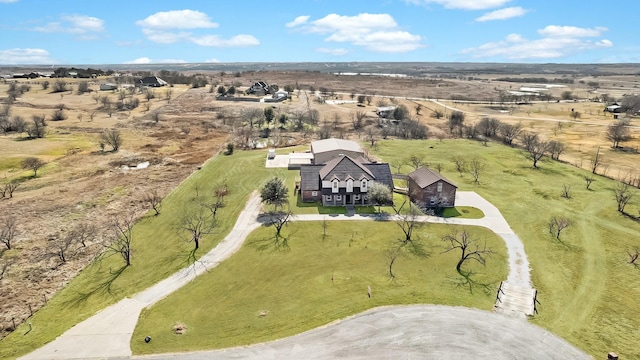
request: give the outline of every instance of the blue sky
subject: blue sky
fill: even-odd
[[[0,26],[0,65],[21,64],[95,64],[213,62],[336,62],[359,61],[588,63],[640,62],[640,42],[634,41],[638,28],[634,20],[626,20],[624,14],[640,14],[640,1],[625,1],[623,6],[610,6],[601,1],[547,0],[298,0],[291,1],[137,0],[122,1],[60,0],[0,0],[0,12],[3,20]]]

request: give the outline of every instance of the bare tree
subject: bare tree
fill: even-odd
[[[211,205],[195,200],[196,206],[185,213],[180,222],[180,228],[189,234],[188,242],[189,241],[194,243],[194,250],[198,249],[202,238],[204,235],[211,234],[214,230],[217,224],[215,216],[215,211],[211,210],[216,209],[215,204]]]
[[[465,159],[461,156],[455,155],[452,159],[456,167],[456,170],[459,172],[460,176],[463,176],[463,173],[466,172],[466,163]]]
[[[423,157],[416,154],[411,154],[413,155],[410,155],[407,161],[409,163],[415,168],[413,169],[417,169],[426,164]]]
[[[502,138],[503,143],[510,146],[512,145],[514,140],[519,136],[522,130],[522,127],[520,123],[514,125],[503,123],[499,125],[498,131]]]
[[[17,228],[17,222],[15,216],[5,216],[0,222],[0,242],[4,244],[7,250],[10,250],[17,234],[18,233]]]
[[[20,186],[20,182],[16,180],[7,180],[5,177],[5,181],[2,188],[0,189],[2,196],[3,197],[7,196],[12,199],[14,191]]]
[[[631,139],[631,135],[630,130],[628,126],[628,121],[624,120],[620,120],[615,123],[609,126],[605,135],[607,139],[612,142],[612,147],[615,149],[620,147],[620,143],[628,141]]]
[[[34,178],[37,177],[37,171],[45,165],[46,165],[46,162],[38,158],[34,157],[26,157],[22,162],[22,168],[28,170],[32,170],[34,174],[33,175]]]
[[[165,96],[168,104],[170,102],[173,94],[173,89],[171,87],[167,87],[165,92]]]
[[[263,110],[256,108],[243,108],[240,112],[240,116],[243,120],[249,124],[249,126],[253,128],[255,123],[259,122],[260,120],[264,120],[264,114]],[[258,124],[260,128],[260,126],[262,125]]]
[[[456,270],[462,274],[461,266],[468,260],[474,260],[485,266],[486,262],[486,257],[494,252],[486,246],[486,241],[481,247],[478,240],[473,238],[466,230],[459,233],[455,232],[449,235],[442,236],[442,240],[448,243],[444,253],[456,250],[460,250],[460,257],[456,265]]]
[[[563,184],[563,190],[562,195],[564,198],[569,199],[571,198],[571,191],[570,193],[571,188],[570,185],[566,184]]]
[[[68,234],[64,235],[58,234],[48,243],[49,249],[45,255],[48,259],[48,257],[57,257],[63,265],[73,254],[72,244],[74,243],[74,238]]]
[[[393,279],[397,278],[393,272],[393,266],[400,254],[400,252],[398,248],[391,248],[393,249],[388,249],[385,253],[386,259],[387,257],[388,263],[389,276],[392,280]]]
[[[522,137],[523,143],[525,144],[525,148],[528,153],[529,157],[533,162],[533,167],[537,169],[537,164],[540,159],[549,151],[549,143],[545,141],[539,139],[537,134],[524,133]]]
[[[0,280],[1,280],[9,273],[9,269],[15,262],[15,260],[11,259],[5,259],[0,265]]]
[[[161,118],[161,114],[160,111],[156,110],[152,112],[151,115],[152,120],[156,123],[160,123],[159,122]]]
[[[614,188],[614,193],[617,204],[617,210],[623,214],[626,206],[631,199],[633,194],[630,190],[629,185],[625,183],[619,183],[615,189]]]
[[[598,168],[602,163],[602,159],[600,153],[600,146],[598,146],[597,151],[594,158],[592,159],[591,164],[591,168],[592,174],[596,174]]]
[[[640,250],[637,246],[635,247],[634,247],[633,251],[628,251],[627,253],[629,257],[629,264],[631,264],[635,266],[633,267],[638,267],[638,266],[637,262],[640,255]]]
[[[402,231],[404,235],[404,239],[402,241],[403,245],[412,242],[413,238],[413,232],[424,224],[418,220],[418,216],[422,213],[414,207],[410,203],[405,200],[400,207],[393,206],[394,211],[396,215],[396,220],[395,222]],[[407,211],[404,210],[405,205],[409,205]]]
[[[586,189],[589,190],[591,185],[595,180],[594,176],[591,174],[592,175],[584,176],[584,178],[586,182]]]
[[[82,247],[86,247],[88,242],[93,241],[96,237],[97,231],[96,227],[90,224],[86,223],[80,223],[74,227],[68,234],[68,236],[72,237],[75,242],[79,243]]]
[[[366,114],[365,112],[361,110],[356,110],[358,111],[352,111],[349,113],[349,117],[352,123],[353,129],[357,130],[361,129],[364,125],[364,119],[366,118]]]
[[[559,141],[553,140],[548,142],[548,147],[551,158],[554,160],[559,160],[560,155],[565,151],[565,144]]]
[[[469,163],[469,173],[473,176],[475,184],[479,183],[479,177],[484,169],[485,168],[485,164],[478,159],[477,158],[472,160]]]
[[[100,135],[100,141],[112,147],[112,151],[114,152],[118,151],[123,142],[123,139],[118,129],[109,129],[104,131]]]
[[[268,225],[273,226],[276,230],[275,236],[277,240],[281,238],[281,231],[284,226],[290,221],[293,214],[290,209],[285,210],[276,210],[268,212],[265,214],[267,218]]]
[[[107,240],[108,242],[103,244],[104,248],[103,255],[101,255],[106,257],[114,255],[120,256],[125,261],[125,266],[131,266],[133,232],[132,231],[135,221],[134,215],[132,214],[125,217],[113,217],[111,225],[111,237]]]
[[[154,191],[149,192],[144,196],[143,201],[147,204],[154,210],[155,214],[155,216],[159,215],[162,208],[162,197],[158,192],[157,190],[152,190]]]
[[[548,227],[550,235],[554,235],[556,239],[559,239],[562,231],[567,228],[571,225],[571,221],[566,217],[554,216],[549,220]]]

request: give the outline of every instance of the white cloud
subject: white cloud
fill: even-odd
[[[407,2],[420,5],[434,4],[438,4],[450,9],[475,10],[481,10],[493,8],[500,7],[512,0],[406,0]]]
[[[220,25],[211,21],[208,15],[199,11],[186,9],[184,10],[176,10],[164,12],[158,12],[142,20],[137,21],[136,25],[149,29],[186,29],[209,28],[216,28]]]
[[[189,38],[191,39],[189,40],[196,44],[201,46],[218,47],[245,47],[259,45],[260,42],[254,37],[251,35],[240,34],[227,39],[222,38],[217,35],[209,35]]]
[[[593,29],[587,28],[582,28],[571,26],[563,26],[549,25],[543,29],[537,30],[539,34],[545,37],[594,37],[601,36],[602,33],[609,29],[602,27],[597,27]]]
[[[284,25],[287,27],[295,27],[303,24],[307,22],[310,17],[311,16],[298,16],[292,21]]]
[[[0,50],[0,63],[9,65],[20,64],[50,64],[54,62],[50,57],[49,52],[43,49],[31,48],[12,48],[14,49]]]
[[[601,35],[605,28],[588,29],[569,26],[548,26],[537,31],[543,38],[533,40],[529,40],[518,34],[510,34],[503,40],[496,42],[489,42],[474,48],[463,49],[460,53],[470,55],[475,58],[503,58],[511,60],[538,59],[552,59],[565,57],[580,52],[595,49],[612,47],[613,43],[609,39],[594,40],[582,39],[585,37],[596,37]]]
[[[519,7],[508,7],[510,8],[505,8],[493,11],[485,14],[475,19],[477,22],[481,22],[497,20],[504,20],[525,15],[529,11]]]
[[[143,57],[132,60],[124,62],[124,64],[161,64],[165,63],[167,64],[176,63],[186,63],[186,61],[185,60],[177,59],[171,59],[153,60],[147,57]]]
[[[325,41],[329,42],[348,43],[366,48],[368,50],[380,52],[406,52],[415,50],[423,46],[421,42],[421,36],[400,30],[395,20],[388,14],[373,14],[364,13],[353,16],[344,16],[336,14],[330,14],[320,19],[309,22],[298,23],[294,28],[302,32],[326,35]]]
[[[16,2],[19,0],[0,0],[0,3],[11,3]]]
[[[227,39],[211,34],[206,35],[194,34],[193,30],[218,28],[219,24],[211,21],[208,15],[199,11],[186,9],[184,10],[176,10],[164,12],[158,12],[142,20],[137,21],[136,25],[141,26],[143,34],[151,41],[156,43],[169,44],[184,41],[191,42],[201,46],[218,47],[242,47],[259,45],[259,41],[251,35],[241,34],[233,36]]]
[[[66,15],[60,17],[59,21],[50,22],[43,26],[34,27],[33,31],[52,33],[64,33],[77,35],[82,39],[88,40],[95,39],[96,34],[104,31],[104,20],[90,16],[73,14],[75,15]]]
[[[322,53],[329,54],[335,56],[341,56],[345,55],[349,52],[347,49],[341,48],[317,48],[316,51]]]

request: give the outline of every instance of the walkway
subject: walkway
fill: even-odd
[[[76,325],[60,336],[52,342],[20,359],[27,360],[81,359],[119,357],[129,358],[132,354],[130,347],[130,340],[142,309],[159,301],[188,283],[201,274],[214,267],[240,249],[246,237],[253,231],[261,225],[257,220],[260,208],[260,196],[254,191],[231,232],[213,249],[202,257],[191,266],[181,270],[164,280],[130,298],[126,298],[115,304],[106,308],[90,318]]]
[[[537,326],[522,320],[486,311],[471,308],[434,305],[413,305],[375,308],[334,323],[290,337],[262,344],[211,351],[143,356],[137,356],[133,359],[143,360],[268,359],[307,359],[311,360],[344,358],[349,359],[488,359],[495,360],[518,359],[523,360],[568,359],[576,360],[591,359],[588,355],[572,346],[562,339]]]

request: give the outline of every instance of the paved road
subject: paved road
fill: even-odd
[[[431,305],[414,305],[376,308],[335,323],[291,337],[263,344],[212,351],[133,357],[139,360],[174,360],[233,359],[307,359],[311,360],[343,358],[348,359],[488,359],[495,360],[518,359],[522,360],[569,359],[575,360],[590,359],[588,355],[576,349],[562,339],[539,327],[519,319],[491,312],[468,308]]]
[[[237,251],[242,245],[245,239],[250,233],[261,225],[257,220],[260,208],[260,198],[255,191],[245,206],[232,230],[217,246],[191,266],[181,270],[170,277],[143,291],[130,298],[126,298],[115,304],[102,310],[92,317],[78,324],[47,345],[21,358],[25,360],[37,360],[105,358],[129,358],[132,354],[130,347],[130,340],[140,313],[142,309],[155,303],[188,283],[196,277],[214,267]]]

